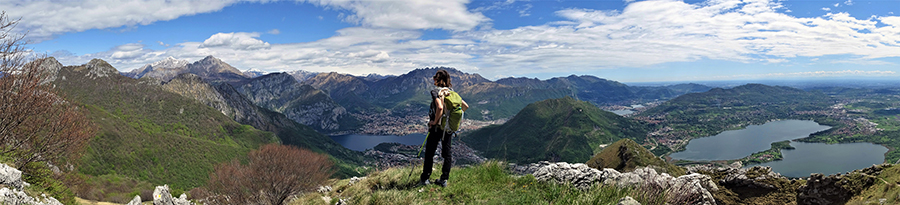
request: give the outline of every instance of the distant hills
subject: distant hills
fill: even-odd
[[[614,142],[624,138],[633,139],[639,142],[645,141],[649,130],[648,126],[638,121],[622,117],[610,112],[604,111],[587,102],[576,100],[570,97],[546,100],[530,104],[523,109],[505,124],[490,126],[462,135],[460,139],[471,147],[483,153],[485,157],[502,159],[517,163],[531,163],[544,160],[553,161],[578,162],[582,163],[587,161],[602,149],[600,145]]]
[[[161,61],[149,64],[129,72],[121,73],[122,75],[134,78],[144,78],[153,79],[161,83],[166,83],[183,74],[191,74],[196,77],[188,77],[184,80],[191,78],[195,81],[199,80],[208,83],[210,87],[217,87],[226,90],[246,91],[239,95],[254,96],[251,100],[255,105],[278,112],[299,123],[310,126],[320,132],[328,133],[357,130],[362,125],[356,119],[345,112],[334,112],[345,109],[326,96],[322,97],[316,93],[322,93],[322,91],[294,82],[284,84],[274,83],[267,83],[278,88],[272,87],[268,88],[256,86],[250,89],[254,84],[259,85],[261,81],[271,80],[271,78],[261,78],[262,72],[251,70],[244,73],[219,59],[212,56],[208,56],[193,63],[184,60],[180,60],[170,57]],[[250,91],[264,91],[273,89],[291,90],[289,95],[269,95],[253,93],[246,93]],[[210,89],[194,90],[191,96],[202,97],[214,97],[222,94],[216,94]],[[301,107],[297,104],[285,105],[272,105],[273,98],[279,98],[274,100],[299,102],[301,100],[306,107]],[[218,99],[219,103],[209,105],[218,108],[225,108],[222,99]],[[315,73],[296,71],[295,75],[314,75]],[[222,110],[223,114],[234,114],[234,111]],[[300,112],[296,109],[308,109],[315,109],[311,111]],[[227,88],[221,84],[230,84],[232,88]],[[234,107],[227,107],[228,110]],[[172,85],[182,85],[176,83]],[[313,105],[317,107],[309,107]]]
[[[749,84],[727,89],[715,88],[705,92],[684,94],[641,113],[635,117],[652,122],[664,122],[664,126],[668,126],[677,132],[691,131],[687,133],[668,133],[682,137],[699,137],[713,135],[726,130],[753,124],[761,124],[774,119],[806,119],[811,117],[803,112],[809,112],[822,110],[835,103],[833,98],[818,91],[809,92],[795,88],[780,86],[771,86],[759,84]]]
[[[559,77],[546,80],[523,78],[507,78],[491,81],[477,74],[465,73],[452,68],[437,67],[414,70],[400,76],[391,76],[375,80],[369,77],[363,77],[334,73],[322,73],[301,82],[326,91],[337,102],[352,111],[359,110],[376,110],[385,109],[414,111],[407,114],[422,115],[427,111],[429,101],[427,92],[433,88],[432,76],[440,69],[446,69],[450,75],[454,90],[460,93],[469,103],[473,104],[472,109],[466,115],[468,119],[490,120],[510,117],[529,104],[538,101],[568,96],[600,105],[644,102],[669,99],[687,93],[708,91],[710,87],[697,84],[683,84],[659,87],[633,87],[617,82],[590,76],[577,76]]]
[[[569,76],[543,80],[524,78],[508,78],[492,81],[477,74],[469,74],[452,68],[442,67],[416,69],[400,76],[388,76],[373,74],[362,76],[334,73],[318,73],[299,70],[282,74],[272,73],[265,75],[260,71],[250,70],[243,72],[212,56],[193,63],[172,58],[165,59],[122,74],[134,78],[150,77],[166,83],[180,74],[190,73],[213,85],[228,83],[258,106],[284,114],[289,118],[324,133],[373,133],[378,131],[364,130],[363,126],[374,121],[396,121],[426,115],[430,101],[428,93],[434,86],[431,78],[437,70],[444,69],[450,73],[455,90],[473,105],[466,118],[480,120],[493,120],[511,117],[527,105],[534,102],[568,96],[598,105],[638,103],[669,99],[687,93],[707,91],[709,87],[696,84],[685,84],[657,87],[635,87],[592,76]],[[285,82],[285,76],[291,76],[297,83]],[[371,117],[387,113],[393,118]],[[408,119],[403,122],[411,123]]]

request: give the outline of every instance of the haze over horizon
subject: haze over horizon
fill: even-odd
[[[418,68],[447,66],[494,80],[505,77],[547,78],[572,75],[590,75],[622,82],[709,81],[769,79],[888,79],[899,76],[897,66],[900,61],[900,14],[896,14],[900,3],[889,1],[796,1],[744,0],[676,1],[667,0],[627,1],[478,1],[458,0],[436,1],[269,1],[265,0],[131,1],[13,1],[0,2],[0,7],[13,19],[21,18],[18,30],[27,34],[35,53],[48,53],[66,65],[83,64],[94,58],[104,59],[124,73],[169,56],[194,62],[210,54],[242,70],[335,72],[362,75],[372,73],[396,75]]]

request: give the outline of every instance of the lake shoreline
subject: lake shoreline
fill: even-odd
[[[760,125],[749,125],[745,129],[726,131],[713,136],[691,139],[682,151],[665,156],[678,165],[709,164],[730,164],[736,161],[740,161],[747,166],[771,166],[774,170],[787,176],[808,176],[808,173],[840,173],[884,162],[888,147],[872,143],[845,143],[839,144],[809,143],[797,141],[809,137],[810,134],[833,128],[808,120],[779,120]],[[795,146],[797,149],[783,149]]]

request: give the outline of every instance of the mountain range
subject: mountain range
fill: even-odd
[[[243,72],[212,56],[193,63],[172,58],[146,65],[141,68],[122,74],[134,78],[152,77],[162,82],[168,82],[180,74],[191,73],[214,86],[225,83],[229,84],[257,106],[281,113],[295,121],[312,127],[320,132],[331,134],[346,133],[369,133],[376,132],[363,127],[379,127],[379,121],[403,121],[409,124],[417,121],[403,120],[425,116],[430,102],[428,91],[434,88],[431,78],[437,70],[444,69],[450,73],[454,89],[473,105],[465,118],[479,120],[492,120],[509,118],[530,103],[568,96],[598,105],[625,104],[665,100],[687,93],[707,91],[711,88],[696,84],[684,84],[655,87],[635,87],[592,76],[577,76],[559,77],[546,80],[523,78],[506,78],[492,81],[477,74],[470,74],[452,68],[442,67],[416,69],[398,76],[371,74],[364,77],[337,73],[320,73],[298,70],[285,73],[272,73],[260,76],[260,71]]]
[[[194,63],[189,63],[185,60],[180,60],[170,57],[158,62],[152,63],[121,75],[134,78],[152,77],[164,82],[168,81],[180,74],[185,73],[192,73],[199,76],[204,79],[211,82],[235,82],[249,78],[249,77],[239,70],[219,59],[212,56],[208,56]]]

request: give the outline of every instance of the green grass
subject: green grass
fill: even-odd
[[[85,77],[86,69],[80,66],[71,66],[60,70],[60,76],[65,76],[65,80],[57,80],[55,84],[69,101],[76,103],[91,121],[100,128],[98,133],[89,143],[77,169],[79,173],[95,176],[116,175],[135,179],[157,185],[168,184],[174,189],[188,190],[193,187],[201,186],[207,179],[215,164],[244,156],[251,150],[263,144],[280,142],[273,133],[261,131],[246,125],[239,124],[215,109],[174,93],[167,92],[158,86],[144,84],[137,80],[117,75],[93,79]]]
[[[900,203],[900,166],[894,166],[885,169],[876,177],[877,179],[874,184],[864,190],[859,194],[851,199],[847,204],[879,204],[879,199],[884,199],[886,204],[895,204]]]
[[[564,98],[545,100],[531,104],[522,110],[513,118],[503,125],[490,126],[471,132],[460,137],[469,146],[483,153],[486,157],[499,159],[517,163],[530,163],[545,160],[584,163],[600,150],[599,145],[614,142],[620,139],[629,138],[643,143],[650,127],[635,120],[622,117],[610,112],[603,111],[588,102],[575,100],[569,97]]]
[[[637,194],[630,189],[621,189],[609,186],[597,185],[586,191],[582,191],[569,185],[537,181],[532,175],[520,176],[509,175],[505,166],[500,162],[493,161],[466,168],[453,168],[449,186],[445,188],[434,185],[430,185],[423,187],[414,187],[422,167],[408,167],[394,168],[371,174],[365,179],[353,185],[348,185],[348,180],[337,181],[333,184],[334,190],[327,194],[312,193],[302,196],[291,204],[333,204],[339,199],[349,199],[351,204],[615,204],[623,197]],[[323,201],[322,196],[329,196],[333,201]],[[413,177],[407,177],[412,172]],[[433,179],[438,177],[433,174]]]
[[[780,160],[782,160],[783,156],[781,150],[784,149],[796,149],[790,145],[790,141],[786,140],[785,141],[775,142],[771,143],[771,147],[770,149],[754,153],[747,157],[740,159],[744,165],[760,164],[762,163]]]

